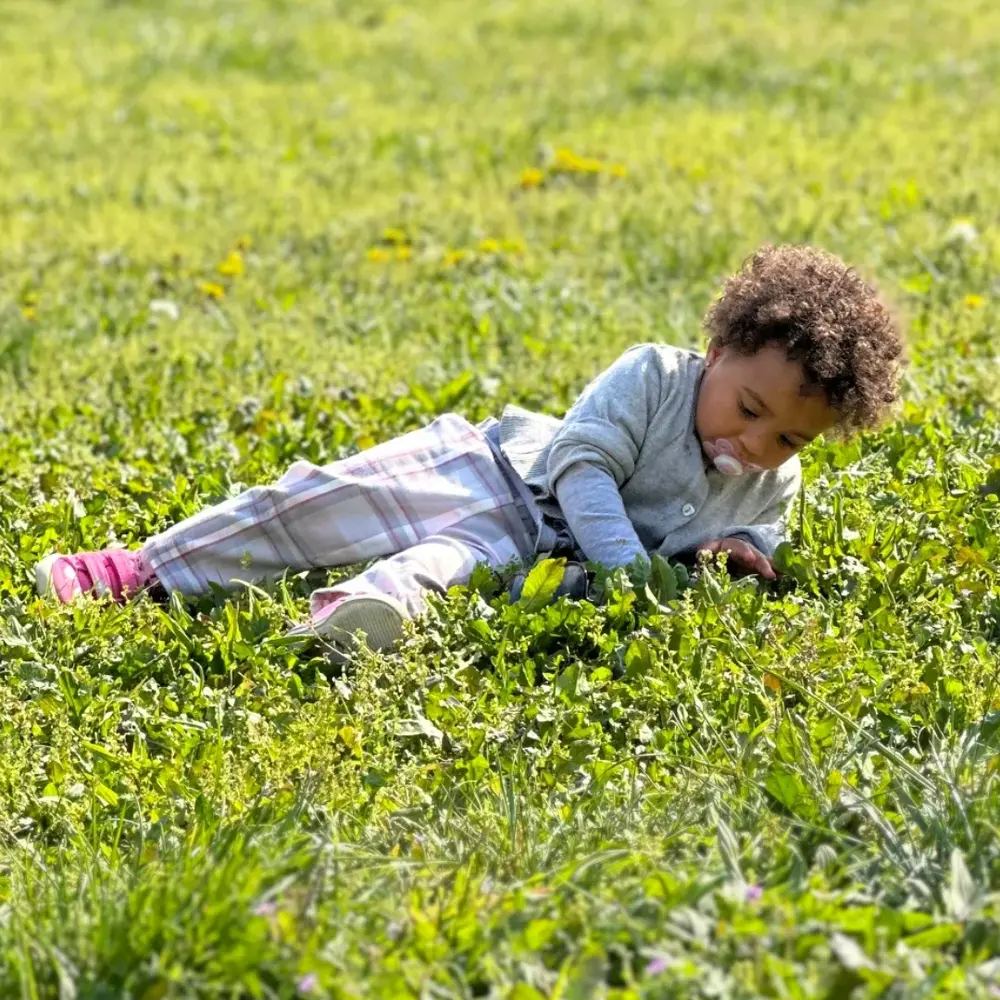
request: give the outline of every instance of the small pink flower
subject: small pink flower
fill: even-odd
[[[296,983],[296,987],[297,991],[300,996],[309,996],[315,993],[319,987],[319,979],[316,973],[307,973],[299,978]]]
[[[656,957],[647,964],[645,971],[647,975],[652,976],[658,975],[666,971],[670,964],[669,960],[664,957]]]
[[[754,884],[747,887],[745,891],[745,898],[747,902],[753,903],[757,902],[762,898],[763,890],[761,886]]]
[[[273,901],[268,900],[260,903],[253,909],[254,916],[269,917],[274,916],[278,911],[278,905]]]

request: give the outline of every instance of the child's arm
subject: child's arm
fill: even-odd
[[[623,500],[614,479],[603,469],[591,463],[580,462],[567,469],[557,482],[556,497],[570,530],[588,560],[613,568],[649,559],[626,513]]]
[[[641,345],[626,352],[586,388],[569,412],[553,440],[547,461],[548,483],[579,546],[588,559],[614,568],[649,558],[628,517],[619,489],[631,476],[652,418],[662,406],[681,405],[681,394],[673,391],[679,375],[667,367],[663,353],[652,345]]]

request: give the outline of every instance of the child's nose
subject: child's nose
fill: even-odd
[[[753,458],[759,458],[767,451],[767,437],[765,433],[755,430],[748,430],[742,435],[740,440],[743,447],[748,455]]]

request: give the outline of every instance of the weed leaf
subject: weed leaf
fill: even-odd
[[[540,561],[529,573],[524,584],[519,602],[526,613],[533,613],[539,611],[551,602],[564,577],[566,562],[565,558],[550,558]]]

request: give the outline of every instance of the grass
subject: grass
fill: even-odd
[[[1000,114],[993,96],[1000,49],[1000,8],[981,0],[902,5],[823,0],[803,4],[579,0],[350,4],[342,1],[9,2],[0,11],[0,742],[0,995],[26,998],[323,997],[327,998],[993,997],[1000,977],[998,570],[997,266],[1000,262]],[[818,242],[873,274],[908,317],[913,359],[899,421],[854,443],[812,446],[786,581],[766,587],[713,572],[664,605],[620,582],[605,605],[510,606],[486,577],[438,602],[400,649],[328,678],[313,652],[280,638],[324,574],[186,603],[61,606],[34,598],[31,565],[46,552],[137,542],[236,489],[276,477],[297,456],[325,463],[454,409],[478,420],[510,401],[556,413],[627,344],[654,339],[691,346],[719,279],[763,240]]]

